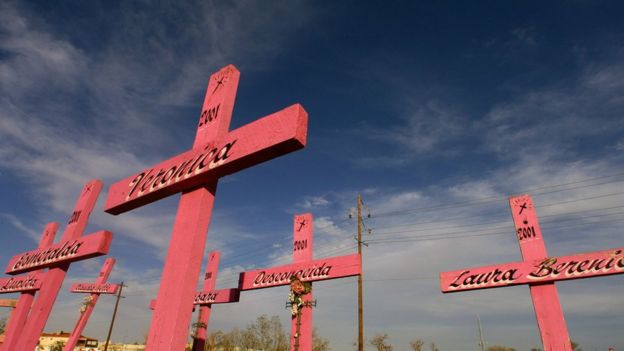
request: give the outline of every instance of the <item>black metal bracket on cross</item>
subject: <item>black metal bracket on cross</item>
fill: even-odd
[[[303,307],[307,307],[312,308],[317,306],[317,300],[315,299],[313,300],[304,302],[303,305]],[[285,307],[287,309],[291,308],[293,305],[293,303],[291,302],[286,302]]]
[[[200,329],[205,329],[207,328],[207,324],[205,323],[194,323],[193,322],[192,327],[196,329],[202,328]]]

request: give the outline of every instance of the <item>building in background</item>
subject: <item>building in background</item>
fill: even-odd
[[[53,351],[57,347],[66,343],[70,337],[70,333],[62,331],[56,333],[44,333],[40,336],[39,340],[38,351]],[[74,349],[76,351],[97,351],[99,343],[97,339],[86,337],[81,335]]]

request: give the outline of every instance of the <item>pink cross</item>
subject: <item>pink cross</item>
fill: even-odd
[[[180,350],[184,348],[191,317],[195,289],[201,266],[201,262],[219,178],[257,164],[305,147],[307,131],[307,114],[301,105],[297,104],[232,131],[228,132],[240,74],[234,66],[230,64],[211,76],[200,115],[195,140],[192,149],[142,171],[112,185],[109,190],[104,211],[113,214],[119,214],[176,193],[182,192],[166,258],[157,299],[167,303],[157,303],[152,318],[147,344],[148,350]]]
[[[194,304],[200,306],[197,321],[197,328],[194,336],[193,351],[203,351],[210,318],[212,304],[239,302],[239,289],[225,289],[215,290],[216,281],[220,259],[220,252],[214,251],[209,254],[207,267],[202,290],[195,294]]]
[[[118,291],[119,285],[106,283],[116,261],[114,258],[107,258],[100,271],[99,275],[94,284],[86,283],[77,283],[72,285],[70,291],[76,293],[88,293],[90,294],[83,307],[81,310],[81,314],[68,340],[63,349],[63,351],[72,351],[76,345],[101,294],[114,294]]]
[[[296,275],[301,281],[309,282],[361,275],[361,260],[358,254],[313,260],[312,246],[313,242],[313,219],[310,213],[295,216],[293,226],[293,264],[241,272],[239,280],[239,287],[240,291],[287,285],[291,282],[291,276]],[[294,315],[291,320],[290,350],[312,351],[312,309],[310,308],[312,301],[312,292],[302,295],[303,305],[308,307],[302,312],[299,322]],[[297,322],[300,323],[299,331],[297,336]]]
[[[85,236],[81,236],[85,228],[90,214],[93,209],[102,186],[101,180],[92,180],[85,185],[73,210],[60,242],[56,244],[51,244],[57,225],[53,224],[46,225],[46,230],[39,249],[14,256],[10,261],[7,267],[6,273],[11,274],[34,271],[49,268],[45,275],[45,280],[40,289],[34,302],[25,304],[23,313],[27,314],[27,320],[20,333],[12,336],[10,340],[6,340],[1,349],[6,351],[19,350],[34,350],[47,321],[61,286],[69,268],[71,262],[107,254],[112,240],[112,234],[106,230]],[[30,312],[26,311],[30,306]]]
[[[17,337],[22,334],[29,312],[35,296],[35,290],[30,291],[25,291],[21,292],[14,310],[8,323],[5,329],[5,339],[3,345],[0,349],[5,350],[10,350],[12,345],[17,342]],[[52,222],[46,225],[39,243],[38,248],[42,249],[52,245],[58,227],[57,223]],[[44,270],[40,270],[29,274],[29,276],[38,276],[37,281],[38,288],[36,290],[40,289],[41,283],[44,276]],[[10,280],[15,278],[0,280],[0,291],[10,291]],[[18,284],[27,287],[33,284]]]
[[[548,257],[532,199],[527,195],[510,198],[510,204],[516,232],[522,255],[523,261],[492,266],[472,268],[440,273],[440,284],[442,292],[446,293],[523,284],[529,284],[532,299],[545,351],[572,351],[571,344],[556,287],[554,283],[558,281],[624,273],[624,247],[605,251],[558,257]]]

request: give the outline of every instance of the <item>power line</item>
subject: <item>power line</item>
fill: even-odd
[[[512,226],[511,221],[502,221],[499,220],[495,221],[465,224],[458,224],[446,226],[419,228],[408,230],[384,232],[375,232],[375,236],[381,236],[405,233],[410,233],[428,231],[434,231],[446,229],[450,229],[472,227],[481,227],[490,224],[499,224],[493,228]],[[624,214],[624,210],[619,212],[599,214],[588,216],[579,216],[572,219],[573,220],[580,220],[598,218]],[[540,224],[549,223],[556,223],[562,221],[569,221],[564,218],[562,219],[553,219],[542,221],[543,218],[561,217],[562,215],[552,215],[548,216],[540,216]],[[381,229],[389,229],[387,228],[381,227]]]
[[[424,221],[421,220],[419,221],[410,222],[397,225],[377,227],[370,228],[375,231],[381,229],[390,229],[395,228],[408,227],[413,226],[419,224],[429,224],[444,223],[452,220],[472,218],[476,216],[473,214],[466,214],[461,216],[438,218],[432,220]],[[617,205],[619,206],[614,206],[582,210],[570,212],[565,212],[553,213],[539,216],[540,219],[586,213],[588,212],[601,211],[624,208],[624,205]],[[496,223],[504,219],[495,219],[488,221],[481,221],[480,224],[491,223]],[[376,235],[382,233],[375,232]],[[497,216],[502,218],[504,216]]]
[[[477,204],[484,204],[507,199],[507,196],[496,195],[474,200],[428,206],[422,206],[409,209],[390,211],[377,214],[372,217],[376,218],[397,215],[419,211],[429,211],[439,209],[444,209],[462,207]],[[620,182],[623,180],[617,180],[599,183],[566,188],[548,191],[539,191],[542,190],[556,188],[570,185],[579,184],[594,180],[618,177],[623,176],[624,173],[618,173],[612,175],[590,178],[578,181],[539,187],[538,187],[517,192],[520,193],[529,193],[533,195],[542,195],[546,194],[595,186]]]
[[[448,233],[440,235],[435,234],[405,237],[374,239],[367,241],[371,244],[393,243],[424,241],[431,241],[452,239],[459,238],[499,235],[508,235],[509,231],[504,232],[497,232],[491,233],[483,232],[464,235],[459,234],[463,232]],[[595,223],[582,223],[584,224],[579,224],[567,226],[554,227],[546,228],[546,230],[553,230],[580,227],[590,225],[595,225]],[[606,223],[622,222],[624,219],[620,219],[618,220],[609,221]],[[446,235],[448,234],[454,234],[452,235]]]

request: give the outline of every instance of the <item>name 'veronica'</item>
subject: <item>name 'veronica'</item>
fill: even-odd
[[[35,275],[30,275],[25,277],[13,277],[7,280],[4,284],[0,285],[0,292],[5,293],[15,292],[27,290],[34,289],[38,281]]]
[[[76,240],[73,241],[65,241],[61,247],[54,248],[50,248],[40,251],[31,252],[23,254],[12,267],[12,271],[50,264],[72,257],[78,254],[79,250],[83,243]]]
[[[223,164],[231,156],[230,153],[237,140],[235,140],[219,148],[207,145],[201,153],[189,159],[184,160],[167,168],[162,168],[157,171],[153,168],[142,172],[138,174],[132,179],[128,185],[131,189],[126,198],[127,201],[133,196],[138,197],[169,185],[199,174]]]
[[[290,277],[294,275],[303,281],[310,280],[314,280],[320,278],[324,278],[329,276],[332,266],[324,263],[320,266],[313,265],[311,268],[282,272],[271,273],[267,274],[266,271],[259,271],[253,281],[253,287],[273,285],[282,285],[290,283]]]

